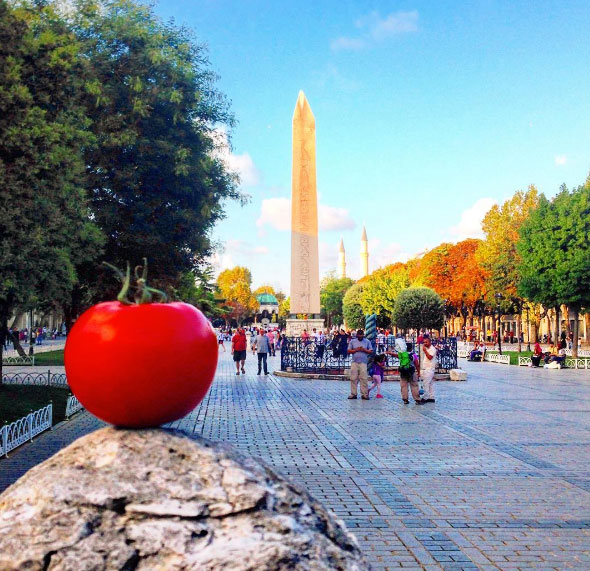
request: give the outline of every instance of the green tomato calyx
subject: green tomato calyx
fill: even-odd
[[[158,299],[154,302],[161,303],[167,303],[167,295],[163,291],[147,286],[147,258],[143,258],[143,266],[140,265],[136,266],[134,271],[136,282],[135,286],[131,286],[131,274],[129,261],[127,264],[125,274],[116,267],[107,262],[103,262],[103,264],[113,270],[122,282],[122,288],[117,297],[117,300],[124,305],[143,304],[153,303],[156,295]],[[129,300],[129,291],[131,287],[135,289],[134,301]]]

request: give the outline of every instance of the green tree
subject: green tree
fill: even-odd
[[[518,273],[519,255],[517,248],[520,228],[528,218],[531,212],[539,203],[538,191],[534,185],[530,185],[526,192],[518,191],[500,206],[495,205],[487,212],[482,222],[482,227],[486,239],[480,243],[476,257],[486,273],[486,295],[488,303],[495,305],[495,296],[500,293],[503,297],[502,304],[504,313],[516,309],[518,326],[519,352],[520,346],[521,317],[524,300],[518,293],[518,285],[519,277]]]
[[[346,292],[355,282],[349,278],[337,278],[333,272],[323,279],[320,288],[320,300],[322,311],[327,321],[326,325],[329,329],[333,324],[340,325],[343,319],[343,300]]]
[[[215,86],[217,78],[211,70],[204,46],[196,42],[187,29],[163,22],[154,15],[152,7],[129,0],[74,0],[75,9],[66,14],[80,44],[80,50],[85,63],[86,111],[96,143],[85,148],[87,186],[94,221],[107,237],[104,259],[121,268],[128,260],[134,265],[147,255],[150,268],[150,281],[164,289],[177,286],[189,270],[198,275],[212,251],[211,229],[224,215],[223,204],[229,199],[244,200],[237,188],[238,177],[228,169],[221,152],[226,144],[225,134],[235,124],[228,102]],[[94,290],[95,300],[112,294],[115,286],[110,275],[101,274],[102,280]],[[88,288],[97,281],[95,269],[83,274]]]
[[[584,184],[578,187],[570,193],[564,184],[555,198],[551,202],[541,195],[538,206],[522,226],[520,232],[520,239],[517,246],[520,257],[518,268],[520,278],[518,287],[521,294],[546,306],[567,305],[574,323],[574,332],[573,355],[577,357],[578,325],[578,317],[581,309],[590,307],[590,291],[588,287],[590,280],[590,175]]]
[[[365,317],[361,304],[362,295],[363,295],[364,284],[357,282],[348,289],[343,299],[343,317],[347,327],[355,329],[364,327]]]
[[[396,299],[400,292],[410,286],[409,272],[402,263],[396,263],[377,270],[370,275],[364,282],[363,294],[361,300],[361,306],[365,315],[376,314],[378,318],[378,324],[381,328],[389,326]]]
[[[444,303],[440,296],[432,289],[425,287],[411,287],[401,292],[397,298],[393,313],[393,323],[398,327],[402,329],[413,329],[420,330],[421,328],[436,329],[442,328],[444,324]]]
[[[89,224],[86,197],[80,182],[84,180],[84,163],[80,148],[90,143],[84,107],[81,103],[83,69],[78,55],[79,45],[50,7],[40,4],[30,7],[14,7],[0,0],[0,145],[0,234],[2,241],[0,252],[0,341],[4,340],[8,318],[15,308],[33,307],[46,300],[59,300],[68,296],[76,277],[73,259],[77,241]],[[0,369],[2,346],[0,342]]]

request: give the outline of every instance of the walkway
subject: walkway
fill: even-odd
[[[385,400],[349,401],[346,383],[331,381],[306,381],[257,376],[253,356],[248,356],[246,376],[235,377],[229,353],[221,354],[216,382],[202,404],[174,426],[208,438],[228,441],[246,453],[260,457],[304,487],[346,521],[375,569],[540,569],[590,568],[590,375],[588,371],[558,371],[461,362],[470,374],[468,383],[437,382],[437,403],[418,407],[400,403],[398,383],[385,383]],[[21,473],[79,435],[101,425],[85,413],[13,453],[10,459],[0,461],[0,489]],[[271,360],[271,367],[279,365],[279,357]]]

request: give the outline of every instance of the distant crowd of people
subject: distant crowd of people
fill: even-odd
[[[387,366],[387,357],[399,359],[400,389],[403,403],[408,405],[410,392],[416,404],[435,403],[434,376],[437,364],[437,351],[428,332],[420,332],[417,338],[417,353],[412,343],[407,343],[401,334],[394,335],[392,331],[385,329],[378,329],[374,345],[366,338],[362,329],[353,330],[335,329],[327,331],[314,329],[310,331],[304,329],[300,336],[304,346],[311,345],[314,357],[321,362],[327,351],[331,351],[331,357],[338,359],[351,356],[350,375],[350,394],[347,399],[357,399],[359,383],[361,400],[369,400],[371,391],[375,391],[375,398],[383,399],[382,384]],[[281,349],[285,336],[281,330],[274,328],[250,326],[251,327],[221,328],[217,330],[217,335],[219,350],[226,352],[225,342],[230,342],[236,376],[245,374],[245,363],[249,347],[253,355],[257,355],[258,368],[257,375],[268,375],[268,358],[276,356],[276,351]]]
[[[275,357],[277,350],[280,350],[282,341],[284,336],[278,328],[251,327],[245,328],[239,327],[233,331],[231,328],[225,329],[221,328],[217,332],[218,345],[221,350],[226,351],[225,342],[230,342],[231,346],[231,350],[236,369],[236,375],[245,374],[245,363],[249,346],[252,353],[257,355],[258,361],[258,376],[264,371],[264,375],[268,375],[268,356]]]
[[[27,328],[18,329],[17,327],[13,327],[8,331],[8,335],[5,336],[3,346],[4,350],[10,349],[10,346],[14,347],[16,339],[21,345],[32,343],[36,345],[42,345],[45,340],[50,339],[54,340],[63,334],[65,337],[65,328],[62,330],[55,328],[51,329],[45,326],[41,327],[34,327],[30,330]]]

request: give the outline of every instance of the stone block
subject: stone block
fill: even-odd
[[[467,379],[467,372],[461,369],[451,369],[449,373],[450,375],[450,380],[453,381],[466,381]]]

